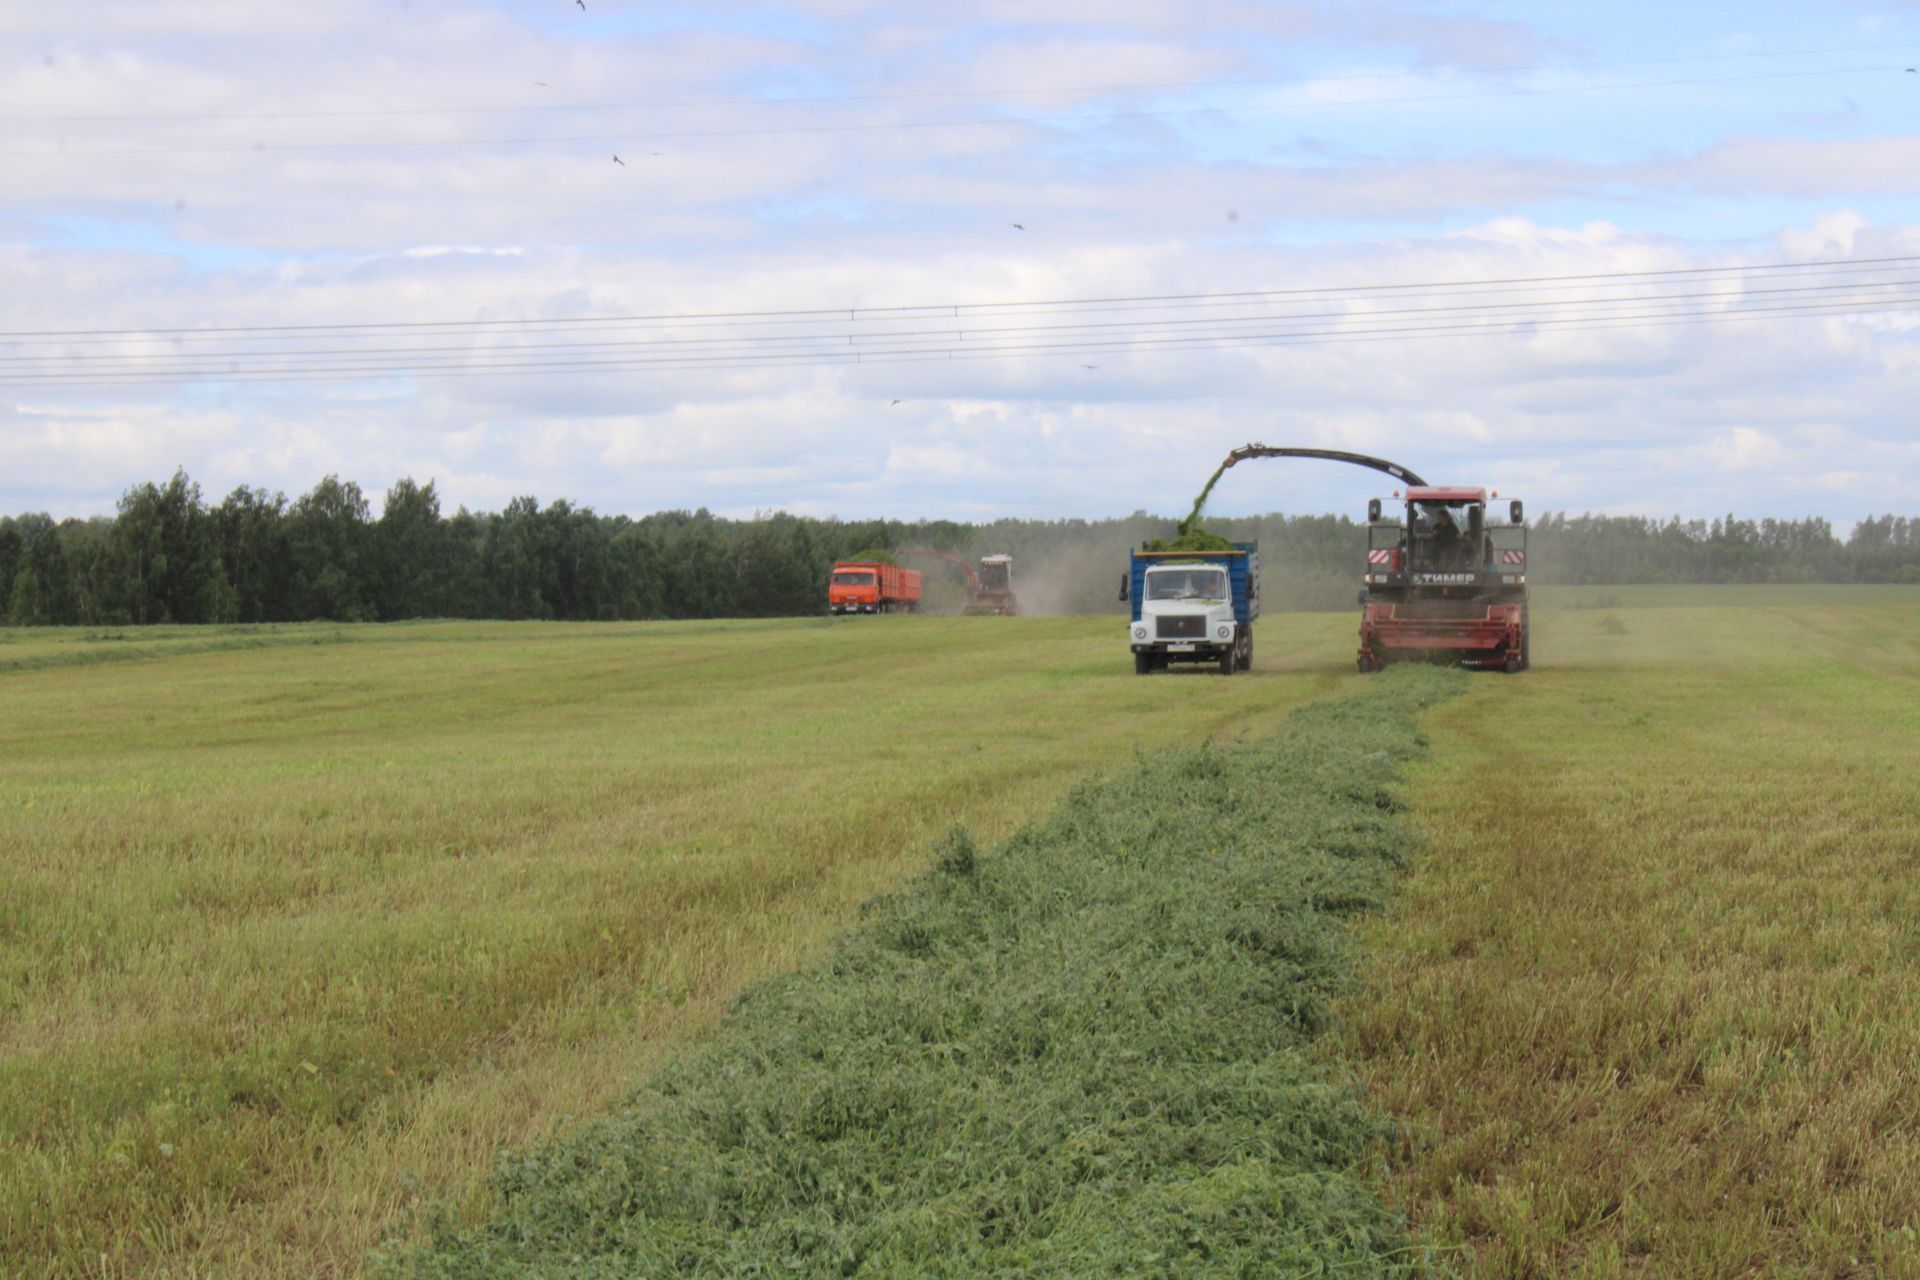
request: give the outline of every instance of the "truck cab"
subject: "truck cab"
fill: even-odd
[[[1252,623],[1258,615],[1258,562],[1254,544],[1246,543],[1224,552],[1135,552],[1122,595],[1134,603],[1128,632],[1137,675],[1167,669],[1172,663],[1216,663],[1223,675],[1250,668],[1252,656]]]
[[[870,567],[837,566],[829,580],[829,606],[832,613],[876,612],[879,604],[878,571]]]

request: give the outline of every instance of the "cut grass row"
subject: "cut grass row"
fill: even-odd
[[[1346,1081],[1330,1080],[1309,1050],[1352,969],[1347,918],[1379,906],[1408,847],[1389,787],[1396,763],[1416,752],[1415,711],[1463,686],[1460,672],[1402,669],[1355,697],[1298,711],[1281,734],[1257,743],[1168,751],[1074,794],[1051,816],[983,856],[963,829],[947,837],[933,869],[904,892],[875,901],[822,964],[753,988],[705,1046],[674,1061],[614,1114],[506,1162],[480,1227],[443,1221],[430,1245],[389,1257],[388,1274],[430,1280],[523,1276],[1232,1276],[1415,1275],[1423,1263],[1373,1189],[1364,1162],[1379,1131]]]
[[[0,1271],[20,1275],[315,1275],[348,1272],[406,1206],[473,1186],[497,1150],[603,1108],[671,1047],[699,1034],[747,981],[805,963],[865,899],[922,862],[926,842],[957,821],[994,840],[1050,807],[1075,779],[1143,752],[1223,733],[1271,731],[1290,708],[1353,680],[1323,660],[1350,642],[1350,618],[1275,619],[1251,677],[1135,679],[1116,624],[1106,619],[884,619],[624,625],[447,624],[341,629],[343,643],[308,645],[297,628],[269,647],[60,666],[61,647],[110,648],[79,633],[7,633],[53,665],[0,673],[0,1071]],[[131,647],[195,642],[156,631]]]
[[[1920,1276],[1920,711],[1920,610],[1911,591],[1883,590],[1874,606],[1803,588],[1743,594],[1743,608],[1675,608],[1659,594],[1620,588],[1599,609],[1548,615],[1538,667],[1523,681],[1475,681],[1474,696],[1437,708],[1427,720],[1435,751],[1411,796],[1427,846],[1396,909],[1369,928],[1368,994],[1350,1011],[1347,1047],[1366,1063],[1372,1102],[1406,1122],[1395,1156],[1399,1193],[1434,1239],[1484,1277]]]

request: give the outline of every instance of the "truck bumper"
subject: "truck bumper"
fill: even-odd
[[[1196,641],[1175,643],[1165,642],[1136,642],[1131,645],[1132,652],[1164,657],[1169,661],[1215,661],[1234,647],[1232,642],[1217,643]]]

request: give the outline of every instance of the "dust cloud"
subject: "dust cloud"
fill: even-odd
[[[1022,616],[1054,616],[1117,613],[1126,608],[1118,599],[1119,587],[1128,566],[1124,547],[1113,550],[1082,548],[1030,559],[1026,564],[1016,559],[1014,566],[1014,586]]]

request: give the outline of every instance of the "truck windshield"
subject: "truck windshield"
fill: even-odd
[[[875,584],[875,573],[842,572],[832,575],[832,585],[851,586],[869,586]]]
[[[1213,568],[1169,569],[1152,570],[1148,575],[1147,598],[1151,600],[1189,600],[1196,599],[1219,600],[1227,597],[1227,576],[1224,570]]]

